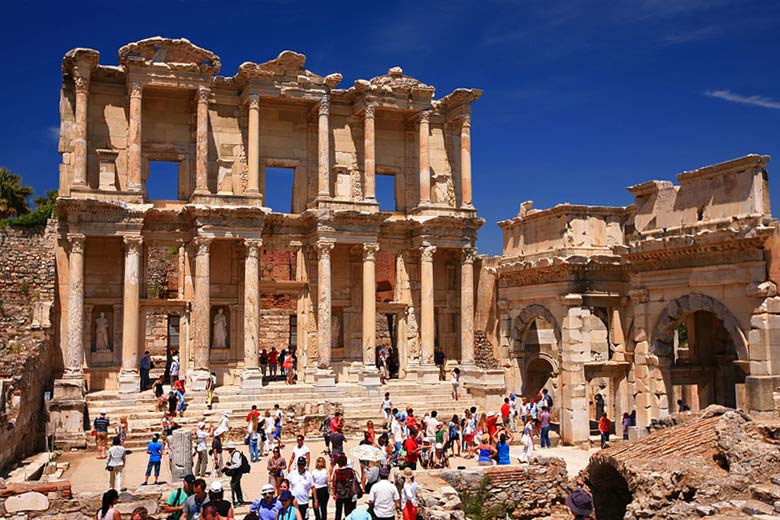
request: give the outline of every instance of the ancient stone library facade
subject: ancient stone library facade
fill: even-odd
[[[288,50],[264,63],[243,62],[233,76],[220,76],[220,57],[183,39],[148,38],[119,48],[118,65],[100,65],[98,51],[79,48],[65,54],[61,95],[60,172],[56,252],[57,288],[52,315],[57,356],[54,410],[62,430],[75,429],[82,417],[84,392],[104,389],[137,392],[141,353],[149,349],[159,361],[178,355],[192,389],[202,389],[208,372],[216,372],[219,383],[262,394],[258,349],[296,349],[300,380],[325,388],[345,382],[378,387],[377,345],[391,345],[396,377],[435,384],[434,348],[441,347],[452,366],[461,366],[468,390],[492,407],[508,390],[531,396],[544,387],[553,393],[565,443],[586,443],[597,393],[611,418],[636,408],[640,426],[671,411],[678,397],[696,409],[713,402],[771,412],[780,373],[780,298],[776,297],[776,224],[770,216],[765,156],[751,156],[679,175],[679,187],[659,180],[629,188],[636,200],[632,206],[615,208],[563,205],[539,212],[525,202],[516,218],[500,223],[505,235],[503,257],[477,257],[473,242],[482,223],[472,203],[470,130],[471,105],[483,92],[462,88],[434,101],[434,88],[391,68],[387,73],[340,89],[341,74],[318,75],[305,69],[305,56]],[[378,180],[394,185],[394,207],[380,208],[375,192]],[[290,191],[276,200],[267,188],[276,175],[288,175]],[[154,194],[164,180],[176,187],[164,200]]]

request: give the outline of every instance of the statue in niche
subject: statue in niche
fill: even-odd
[[[451,180],[449,176],[440,174],[435,176],[434,179],[435,184],[433,189],[434,201],[436,203],[454,207],[455,204],[454,189],[451,184]]]
[[[331,318],[331,345],[334,349],[342,346],[341,333],[342,328],[341,325],[341,316],[334,314]]]
[[[97,352],[105,352],[111,350],[110,339],[110,330],[109,321],[105,316],[105,312],[100,312],[98,316],[95,320],[95,343]]]
[[[213,319],[213,348],[227,348],[227,319],[223,308],[219,308]]]

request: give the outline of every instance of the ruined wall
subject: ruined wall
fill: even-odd
[[[10,226],[0,233],[0,379],[3,383],[0,398],[0,470],[18,458],[42,449],[46,421],[43,415],[44,391],[50,388],[53,375],[53,333],[51,311],[55,295],[55,225],[51,221],[48,226],[33,228],[14,228]]]

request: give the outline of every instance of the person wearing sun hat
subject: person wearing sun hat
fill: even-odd
[[[575,520],[587,520],[593,518],[593,504],[592,497],[588,491],[583,488],[583,484],[581,480],[577,480],[577,486],[567,497],[565,501],[566,505],[572,513]]]
[[[278,513],[282,508],[281,502],[276,497],[275,487],[271,484],[264,484],[261,489],[261,499],[254,501],[250,507],[250,513],[255,513],[259,520],[276,520]]]
[[[404,520],[416,520],[418,511],[418,503],[417,490],[418,486],[414,480],[414,472],[409,468],[405,468],[402,474],[404,478],[404,484],[401,491],[401,508]]]
[[[222,482],[218,480],[214,480],[210,485],[208,491],[209,499],[209,503],[215,505],[220,518],[234,518],[233,509],[230,502],[224,499],[224,492]]]
[[[241,469],[244,456],[242,452],[236,449],[236,444],[233,442],[229,442],[227,448],[229,455],[228,462],[222,472],[231,477],[230,484],[232,496],[235,505],[240,506],[244,504],[243,493],[241,486],[241,480],[243,473]]]
[[[278,520],[304,520],[300,512],[293,503],[293,495],[289,490],[285,490],[280,493],[279,500],[281,503],[282,507],[278,514]]]

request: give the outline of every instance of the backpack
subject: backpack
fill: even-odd
[[[247,458],[242,451],[241,456],[241,465],[239,469],[239,470],[242,474],[246,474],[250,473],[251,469],[251,467]]]
[[[546,396],[546,403],[548,408],[548,412],[553,406],[553,400],[552,396],[548,393]]]
[[[350,468],[341,468],[335,471],[333,482],[334,488],[334,494],[336,498],[344,499],[351,498],[355,493],[354,489],[355,479],[355,472]]]

